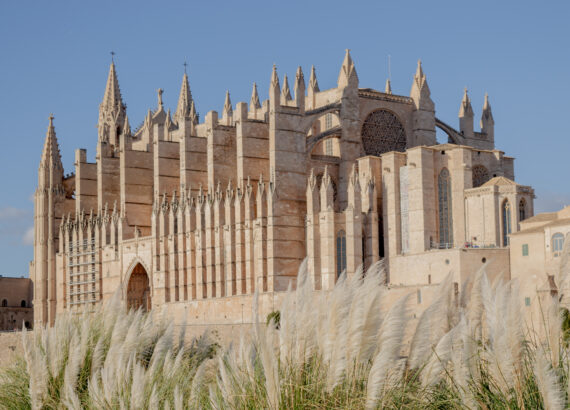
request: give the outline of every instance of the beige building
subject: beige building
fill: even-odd
[[[560,273],[562,268],[561,263],[566,239],[570,231],[570,205],[556,212],[542,213],[528,219],[520,224],[520,231],[512,234],[510,251],[511,265],[511,277],[520,283],[521,296],[524,300],[525,309],[534,315],[533,320],[537,323],[542,323],[542,316],[550,304],[548,296],[556,296],[564,300],[566,306],[570,300],[569,283],[563,283]]]
[[[320,91],[314,67],[307,85],[300,67],[290,87],[287,75],[280,84],[275,66],[271,74],[269,99],[261,102],[254,83],[250,102],[232,105],[228,92],[222,114],[210,110],[200,123],[186,73],[183,77],[178,104],[173,115],[164,106],[159,88],[157,108],[149,110],[142,125],[132,131],[120,90],[115,66],[112,62],[99,114],[96,162],[88,162],[85,149],[76,150],[74,173],[64,174],[51,115],[40,165],[35,202],[35,246],[30,271],[34,284],[35,321],[51,324],[58,312],[88,308],[121,289],[129,306],[164,307],[177,317],[184,316],[190,321],[240,322],[255,290],[261,293],[262,310],[271,311],[306,256],[316,289],[330,290],[343,269],[351,276],[361,264],[368,266],[383,257],[388,269],[391,288],[418,288],[418,303],[422,303],[421,287],[431,287],[452,271],[458,286],[487,260],[491,273],[509,275],[509,234],[517,231],[522,220],[533,215],[533,189],[514,183],[514,160],[495,148],[494,121],[487,96],[483,105],[480,131],[474,131],[474,113],[466,90],[460,105],[458,130],[438,120],[422,65],[418,63],[409,96],[393,95],[388,80],[384,91],[360,87],[354,63],[347,50],[335,88]],[[436,126],[449,135],[447,144],[436,144]]]
[[[33,323],[32,294],[32,281],[28,278],[17,278],[0,276],[0,331],[17,330],[21,330],[22,326],[31,327]]]

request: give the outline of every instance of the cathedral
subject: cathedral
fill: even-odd
[[[88,310],[120,291],[129,307],[149,309],[165,308],[176,317],[207,323],[238,323],[255,292],[260,294],[262,310],[270,313],[279,297],[294,282],[300,265],[305,259],[316,291],[332,289],[343,270],[349,276],[383,259],[390,289],[416,289],[418,305],[450,271],[457,289],[485,263],[490,274],[510,276],[509,247],[510,234],[519,230],[520,222],[533,215],[534,189],[514,182],[514,159],[495,148],[494,121],[488,97],[483,104],[479,132],[474,129],[474,112],[466,89],[460,105],[458,129],[438,119],[422,64],[418,61],[409,96],[392,94],[389,79],[384,91],[361,87],[354,63],[347,49],[335,88],[320,91],[314,66],[306,83],[300,66],[290,84],[286,75],[280,80],[275,65],[271,74],[268,99],[261,102],[254,82],[250,102],[233,105],[227,92],[222,114],[210,110],[200,122],[186,72],[183,77],[177,107],[173,114],[164,107],[160,88],[156,108],[149,110],[139,128],[131,128],[119,84],[115,63],[111,63],[98,119],[98,133],[95,163],[87,161],[86,149],[76,149],[73,173],[64,173],[53,121],[51,115],[40,163],[34,213],[34,258],[30,264],[35,324],[52,324],[59,312]],[[436,142],[436,127],[448,136],[445,145]]]

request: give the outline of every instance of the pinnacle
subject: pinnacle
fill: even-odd
[[[58,144],[54,126],[53,123],[54,116],[50,113],[48,127],[40,164],[46,166],[62,168],[61,157]]]
[[[286,74],[284,77],[284,82],[281,94],[283,100],[286,101],[292,100],[292,99],[288,82],[288,78]]]
[[[192,98],[187,74],[184,73],[181,87],[179,97],[177,108],[175,114],[175,118],[179,120],[185,118],[189,117],[191,108]]]
[[[337,83],[339,87],[346,87],[349,83],[351,78],[355,77],[357,82],[357,76],[355,66],[350,54],[350,50],[346,48],[346,51],[342,66],[339,75]]]
[[[388,78],[386,81],[385,89],[385,93],[388,94],[392,94],[391,83],[390,79]]]
[[[459,113],[459,117],[470,116],[468,115],[472,116],[473,112],[470,99],[468,95],[468,91],[466,86],[464,89],[464,93],[461,104]]]
[[[488,97],[488,93],[485,93],[484,101],[483,110],[490,110],[491,108]]]
[[[304,80],[304,75],[301,66],[299,66],[296,72],[296,81],[297,83],[302,80],[303,82]]]
[[[314,65],[311,68],[311,72],[309,81],[309,85],[311,89],[315,92],[321,91],[319,89],[319,88],[316,76],[316,73]]]
[[[280,89],[276,65],[274,63],[271,78],[271,85],[273,88]]]
[[[231,113],[232,111],[232,105],[231,103],[229,90],[227,90],[226,93],[224,105],[224,114]]]
[[[123,104],[114,62],[112,62],[110,66],[109,71],[105,92],[102,103],[101,104],[101,108],[105,109],[111,112],[115,111],[120,109]]]
[[[425,76],[423,72],[421,59],[418,59],[416,74],[415,73],[416,78],[420,79]]]
[[[256,83],[254,81],[253,85],[251,98],[250,103],[250,109],[254,109],[253,108],[257,109],[261,108],[257,87]]]

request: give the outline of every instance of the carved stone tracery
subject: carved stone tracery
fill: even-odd
[[[363,124],[361,133],[364,150],[366,155],[370,155],[379,156],[385,152],[396,151],[404,152],[406,148],[407,142],[405,130],[402,124],[396,116],[391,112],[386,110],[380,109],[368,115]]]

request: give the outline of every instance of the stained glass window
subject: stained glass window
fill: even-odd
[[[453,246],[453,228],[452,209],[451,186],[451,179],[449,171],[445,168],[440,173],[438,179],[439,228],[439,237],[440,247],[445,248],[449,248]]]
[[[344,230],[340,230],[337,235],[336,240],[336,248],[337,270],[337,276],[338,278],[346,268],[346,235]]]
[[[332,115],[331,113],[327,113],[325,116],[325,130],[332,128]]]
[[[511,232],[511,208],[508,200],[504,200],[502,208],[503,230],[503,246],[509,246],[509,235]]]
[[[364,150],[367,155],[379,156],[383,153],[393,151],[405,151],[407,143],[405,130],[402,124],[394,114],[386,110],[377,110],[368,115],[364,122],[361,133]]]
[[[330,138],[325,141],[325,155],[329,156],[333,156],[333,142],[331,138]]]
[[[489,173],[486,167],[481,165],[477,165],[473,167],[472,172],[472,182],[473,188],[479,187],[481,186],[490,179],[489,177]]]

